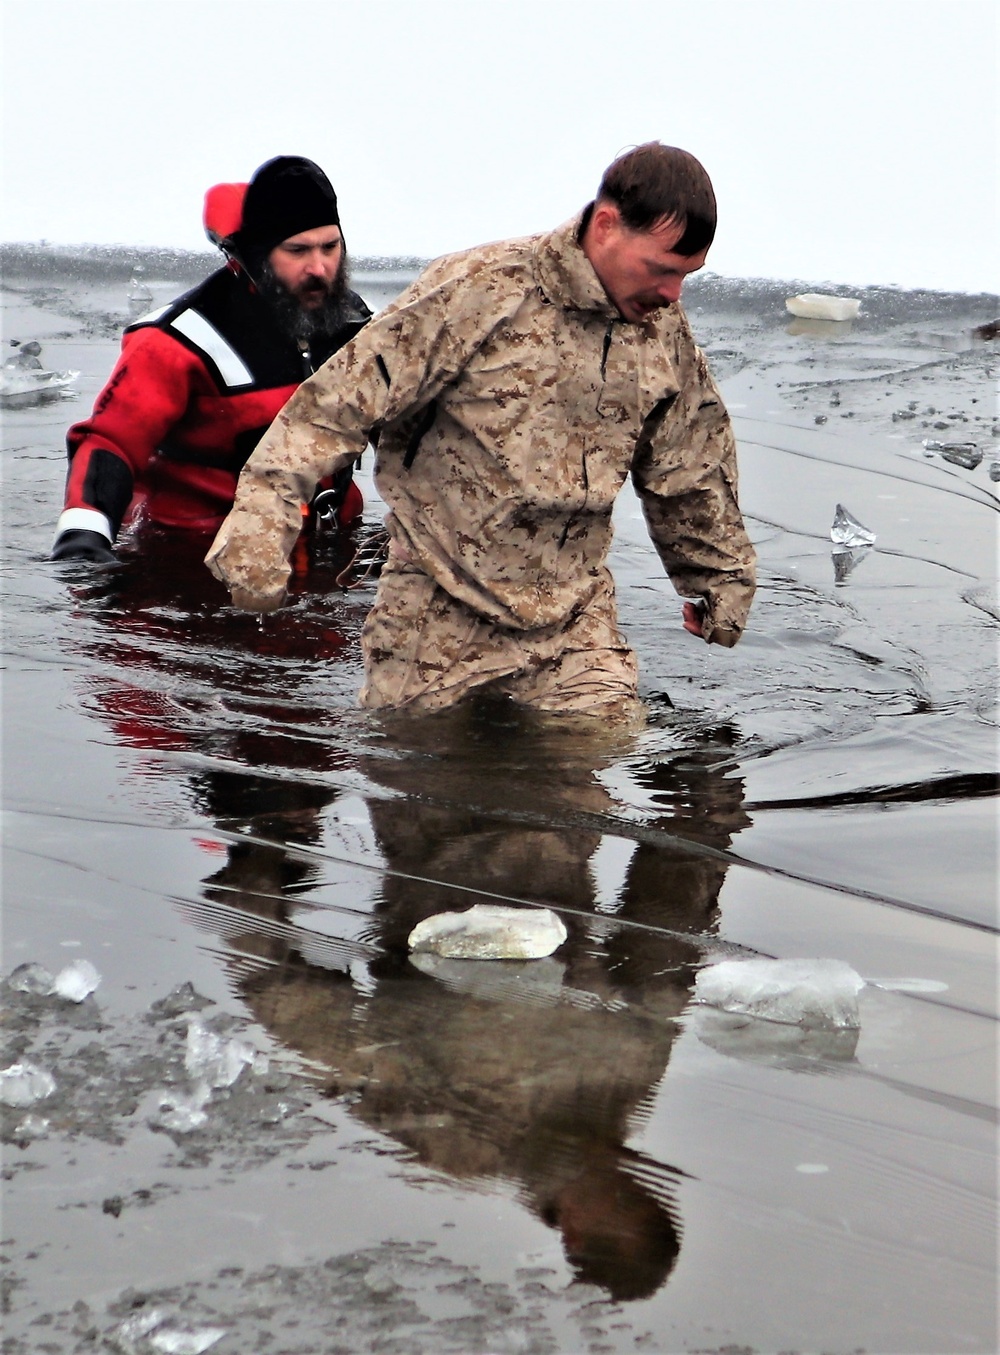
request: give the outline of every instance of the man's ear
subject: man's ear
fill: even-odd
[[[621,227],[622,221],[620,210],[614,203],[605,201],[596,203],[591,219],[590,226],[593,238],[597,244],[602,245],[606,244],[609,238]]]

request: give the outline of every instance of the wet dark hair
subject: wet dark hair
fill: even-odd
[[[714,239],[717,222],[716,198],[709,176],[699,161],[687,151],[649,141],[615,159],[605,172],[598,191],[597,201],[608,201],[617,207],[626,226],[635,231],[647,231],[665,220],[684,224],[684,233],[672,251],[689,258],[708,248]]]

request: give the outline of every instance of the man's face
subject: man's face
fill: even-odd
[[[609,297],[627,321],[640,322],[660,309],[679,300],[686,276],[704,267],[708,249],[690,257],[674,253],[673,248],[684,235],[684,222],[662,221],[647,230],[636,231],[625,225],[617,208],[610,203],[597,203],[583,239],[583,248]]]
[[[286,239],[269,252],[268,261],[275,277],[306,311],[318,310],[333,293],[336,287],[344,256],[343,241],[339,226],[328,226],[305,231]]]

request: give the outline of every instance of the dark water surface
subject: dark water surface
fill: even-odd
[[[24,1057],[53,1071],[58,1091],[32,1109],[50,1122],[33,1137],[21,1109],[3,1107],[9,1351],[91,1351],[131,1316],[159,1307],[185,1329],[226,1328],[213,1350],[994,1352],[997,1348],[996,529],[994,347],[970,339],[990,300],[872,293],[854,328],[789,322],[776,289],[702,284],[688,304],[738,425],[743,503],[761,556],[761,586],[746,638],[732,653],[689,638],[631,496],[621,500],[614,562],[624,626],[640,655],[650,723],[635,737],[561,727],[486,704],[430,720],[376,719],[357,711],[358,636],[371,593],[335,591],[336,550],[323,548],[286,609],[262,621],[236,613],[200,563],[206,542],[147,531],[111,570],[46,563],[64,472],[63,429],[89,406],[113,362],[122,284],[8,278],[7,334],[42,339],[50,366],[80,369],[79,399],[4,414],[4,967],[90,958],[104,981],[83,1006],[6,993],[7,1064]],[[884,985],[862,990],[860,1032],[825,1036],[726,1018],[690,1003],[698,966],[734,955],[837,958]],[[527,964],[444,964],[426,973],[407,959],[406,935],[421,917],[486,899],[543,903],[562,913],[570,939],[551,959]],[[209,1003],[199,1014],[267,1052],[271,1070],[214,1095],[205,1127],[165,1133],[158,1100],[183,1084],[184,1005],[154,1007],[183,982]],[[830,523],[840,501],[878,535],[849,571],[831,555]],[[987,455],[974,471],[925,454],[923,438],[975,440]]]

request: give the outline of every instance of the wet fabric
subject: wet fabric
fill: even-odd
[[[454,598],[424,573],[399,567],[382,573],[377,598],[361,635],[367,679],[361,693],[361,704],[370,709],[407,707],[427,712],[443,709],[486,685],[521,704],[552,713],[600,713],[624,717],[638,711],[636,659],[618,628],[612,582],[608,571],[584,609],[567,623],[528,631],[500,626]]]
[[[243,470],[235,504],[208,556],[209,566],[243,605],[266,610],[281,603],[300,512],[318,478],[360,456],[372,427],[379,431],[376,484],[389,507],[390,569],[419,572],[488,627],[516,634],[529,653],[537,637],[568,629],[609,586],[605,567],[615,498],[630,473],[642,502],[653,541],[679,593],[705,599],[704,638],[731,644],[743,630],[754,587],[754,555],[738,508],[735,445],[725,408],[682,310],[676,305],[637,325],[621,320],[578,243],[579,218],[545,235],[486,246],[438,261],[293,396]],[[385,582],[366,644],[369,702],[383,680],[373,672],[388,650],[372,640],[398,584]],[[480,659],[480,682],[511,674],[510,645],[497,637]]]

